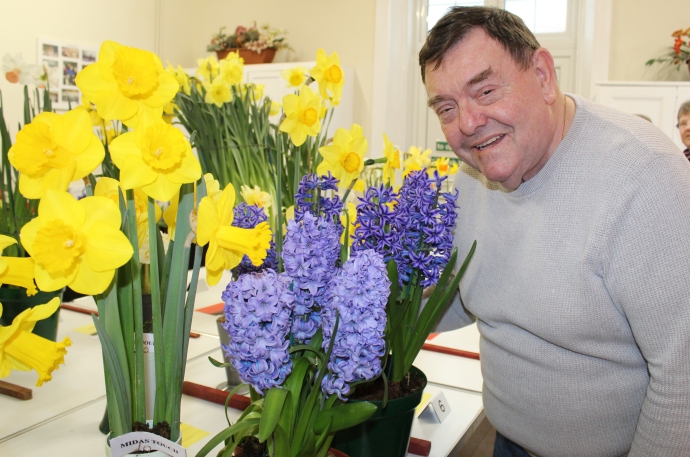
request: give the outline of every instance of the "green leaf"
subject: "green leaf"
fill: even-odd
[[[196,457],[203,457],[205,456],[218,445],[227,439],[251,427],[258,425],[260,420],[257,418],[252,418],[240,421],[218,433],[196,454]]]
[[[300,358],[294,362],[292,372],[288,376],[284,384],[284,388],[288,390],[292,393],[293,409],[296,413],[298,409],[300,396],[301,396],[301,390],[304,383],[304,379],[308,369],[310,368],[311,364],[307,358]]]
[[[277,387],[271,387],[267,393],[264,402],[264,407],[259,428],[259,441],[264,442],[272,433],[278,423],[285,401],[287,395],[289,391],[285,389]]]
[[[289,433],[283,429],[283,427],[279,424],[275,429],[273,434],[274,440],[274,452],[271,457],[290,457],[290,450]]]
[[[212,365],[219,368],[223,368],[227,367],[232,366],[232,363],[226,362],[221,362],[214,359],[213,357],[209,356],[208,358]]]
[[[316,434],[328,433],[327,428],[327,424],[332,423],[330,427],[330,432],[336,432],[359,424],[365,421],[373,415],[377,411],[377,406],[372,403],[366,402],[358,402],[356,403],[345,403],[327,410],[320,411],[316,418],[314,429]]]

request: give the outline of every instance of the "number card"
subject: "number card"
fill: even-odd
[[[440,391],[433,395],[422,411],[419,417],[428,416],[434,417],[441,424],[451,412],[450,406],[443,392]]]

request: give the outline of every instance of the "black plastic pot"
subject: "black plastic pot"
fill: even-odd
[[[5,326],[9,326],[15,317],[25,310],[36,306],[45,304],[55,297],[62,298],[63,289],[52,292],[39,292],[32,296],[27,296],[25,289],[2,287],[0,290],[0,302],[3,306],[2,316],[0,316],[0,325]],[[32,333],[43,337],[52,341],[56,341],[60,307],[58,307],[54,314],[45,319],[38,321],[35,325]]]
[[[406,457],[415,410],[422,399],[424,387],[406,397],[389,400],[385,408],[381,407],[382,401],[369,401],[378,407],[377,411],[366,421],[356,426],[337,432],[331,446],[351,456],[364,457]],[[424,380],[425,387],[428,379],[419,369],[413,366],[411,370]]]

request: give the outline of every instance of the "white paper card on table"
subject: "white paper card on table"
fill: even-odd
[[[421,419],[425,416],[431,416],[438,420],[439,423],[442,423],[450,413],[451,411],[450,405],[442,391],[439,391],[432,397],[422,411],[419,416]]]
[[[121,457],[134,452],[151,451],[158,450],[172,457],[186,457],[186,450],[181,446],[171,441],[149,432],[131,432],[111,439],[110,442],[112,457]]]

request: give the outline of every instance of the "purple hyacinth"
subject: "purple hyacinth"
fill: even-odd
[[[382,256],[373,250],[368,249],[354,253],[330,283],[322,309],[323,333],[323,348],[327,349],[333,336],[337,310],[339,321],[332,352],[328,365],[329,371],[322,381],[322,390],[328,394],[336,394],[343,401],[350,391],[349,384],[359,380],[371,380],[381,372],[381,358],[385,353],[384,333],[386,326],[386,304],[390,291],[390,283]]]
[[[431,179],[425,170],[410,172],[401,188],[396,209],[395,230],[402,234],[400,242],[402,249],[394,253],[401,285],[410,281],[415,269],[421,273],[420,285],[426,287],[436,284],[440,276],[440,272],[449,260],[452,250],[452,234],[455,224],[457,191],[453,193],[444,193],[439,191],[446,177],[441,177],[436,171]]]
[[[337,189],[338,180],[331,176],[330,171],[327,175],[319,177],[315,174],[310,174],[304,175],[298,186],[297,192],[295,195],[295,219],[299,220],[306,211],[316,216],[324,216],[327,220],[334,221],[339,221],[339,216],[344,204],[336,193]],[[325,197],[327,191],[332,191],[333,197]]]
[[[260,223],[268,220],[263,208],[254,205],[247,205],[244,201],[235,207],[233,211],[234,217],[232,226],[249,229],[256,227]],[[258,272],[267,269],[278,270],[278,260],[274,242],[271,240],[269,249],[266,257],[263,263],[258,267],[253,264],[249,258],[245,255],[237,266],[232,270],[235,278],[247,273]]]
[[[242,381],[253,386],[256,391],[260,393],[274,386],[281,385],[292,370],[292,362],[289,356],[289,334],[291,326],[291,315],[294,304],[294,295],[290,290],[290,279],[269,269],[258,273],[243,274],[235,281],[230,282],[222,295],[226,322],[223,325],[230,338],[229,344],[223,348],[232,360],[232,364],[238,371]]]
[[[294,318],[292,329],[294,340],[308,342],[320,326],[320,311],[325,291],[329,282],[334,275],[339,256],[340,224],[336,225],[323,217],[318,218],[307,211],[298,219],[288,221],[286,238],[284,242],[282,255],[285,272],[293,281],[292,289],[295,295]]]
[[[363,199],[359,198],[360,202],[357,206],[357,219],[352,248],[353,252],[369,249],[373,249],[383,256],[385,263],[396,256],[402,249],[401,241],[403,232],[395,229],[399,224],[396,223],[397,213],[392,206],[396,205],[398,196],[391,188],[382,186],[368,188]]]

